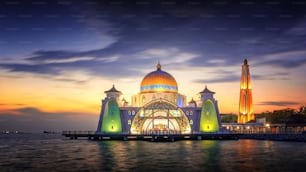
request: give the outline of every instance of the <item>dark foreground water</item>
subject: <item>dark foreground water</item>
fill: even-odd
[[[306,171],[306,143],[300,142],[288,142],[245,140],[223,141],[213,141],[209,140],[199,141],[154,142],[140,141],[104,141],[70,140],[59,135],[37,134],[31,134],[9,135],[0,134],[0,171],[142,171],[146,172],[151,171],[257,171],[288,171],[299,172]]]

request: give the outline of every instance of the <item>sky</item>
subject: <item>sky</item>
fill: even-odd
[[[85,0],[81,1],[57,0],[1,0],[0,5],[0,130],[18,130],[35,132],[45,130],[96,130],[102,101],[105,96],[104,91],[110,89],[113,84],[123,93],[122,97],[128,100],[140,91],[140,82],[146,74],[156,69],[156,65],[159,60],[163,70],[168,72],[177,80],[179,92],[187,96],[187,100],[196,99],[205,86],[216,93],[215,97],[218,101],[220,114],[231,113],[237,114],[238,110],[241,68],[244,58],[248,59],[252,82],[254,109],[255,113],[287,108],[298,108],[306,104],[306,1],[297,0],[287,1],[279,1],[275,0],[261,1],[218,0],[214,1],[177,1],[163,0],[149,1],[145,0],[133,1],[99,1]]]

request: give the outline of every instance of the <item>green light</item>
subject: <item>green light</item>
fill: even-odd
[[[215,107],[212,101],[211,100],[207,100],[203,103],[201,113],[200,127],[200,131],[203,132],[215,132],[219,131],[219,128],[217,116]]]
[[[102,126],[101,131],[104,132],[108,132],[115,133],[122,132],[121,119],[120,115],[120,111],[117,103],[116,100],[110,99],[106,104],[105,106],[105,110],[103,116]]]

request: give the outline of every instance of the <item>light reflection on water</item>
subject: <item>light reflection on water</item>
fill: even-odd
[[[69,140],[57,135],[44,135],[32,134],[30,135],[0,135],[0,163],[1,171],[40,171],[44,170],[57,171],[305,171],[306,144],[301,142],[286,142],[264,141],[250,140],[216,141],[211,140],[197,141],[158,142],[136,141],[99,141],[77,140]]]

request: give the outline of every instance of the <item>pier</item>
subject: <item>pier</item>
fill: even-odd
[[[100,140],[124,140],[122,141],[134,140],[157,141],[172,141],[170,142],[181,140],[229,140],[248,139],[263,140],[286,141],[293,141],[306,142],[306,134],[269,134],[257,133],[259,134],[254,133],[250,134],[232,133],[224,133],[220,132],[212,133],[203,133],[181,134],[171,134],[163,133],[133,134],[123,133],[117,134],[103,133],[97,133],[93,131],[62,131],[62,135],[71,139],[77,139]]]
[[[181,134],[157,133],[135,134],[122,133],[120,134],[114,134],[104,133],[106,134],[97,133],[93,131],[63,131],[62,135],[71,139],[85,139],[83,138],[90,140],[125,140],[123,141],[132,140],[137,140],[158,141],[167,141],[188,140],[233,140],[238,139],[237,134],[227,133],[207,133]]]

